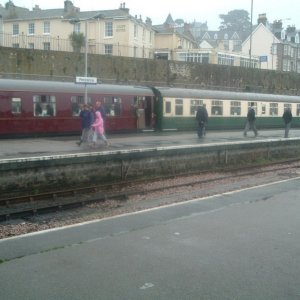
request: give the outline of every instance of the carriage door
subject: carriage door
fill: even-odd
[[[153,98],[149,96],[150,97],[145,97],[145,103],[144,107],[145,113],[145,124],[146,128],[152,128],[153,126],[152,118],[153,116]]]

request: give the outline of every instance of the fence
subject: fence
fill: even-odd
[[[6,47],[41,50],[54,51],[62,51],[71,52],[78,51],[72,47],[72,43],[70,39],[61,39],[58,35],[57,37],[43,36],[30,36],[23,33],[19,35],[14,35],[0,32],[0,46]],[[142,58],[154,58],[154,49],[151,48],[123,45],[119,43],[112,44],[98,43],[93,39],[89,39],[88,42],[87,53],[92,54],[97,54],[117,56],[131,57]],[[81,52],[85,52],[85,47],[83,46],[78,50]]]

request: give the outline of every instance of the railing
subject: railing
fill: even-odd
[[[85,53],[84,45],[78,50],[73,49],[72,44],[70,39],[63,39],[58,36],[57,37],[45,36],[28,35],[24,34],[14,35],[0,32],[0,46],[5,47],[40,50],[55,51],[78,52]],[[125,45],[118,43],[112,44],[96,43],[95,40],[89,39],[87,52],[90,54],[97,54],[117,56],[131,57],[142,58],[154,58],[154,49],[146,47],[136,47]]]

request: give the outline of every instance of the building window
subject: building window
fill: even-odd
[[[133,57],[138,57],[137,52],[138,54],[138,49],[135,45],[133,49],[134,52]]]
[[[122,107],[122,99],[118,97],[105,97],[104,100],[104,108],[107,115],[112,116],[119,116],[121,115]]]
[[[138,29],[136,24],[134,24],[134,38],[137,38],[138,36]]]
[[[183,99],[175,99],[175,115],[183,115]]]
[[[105,22],[105,37],[112,37],[113,35],[113,23],[111,22]]]
[[[273,116],[277,116],[278,114],[278,103],[270,103],[270,115]]]
[[[35,95],[34,97],[33,95],[33,100],[34,116],[45,117],[56,116],[56,100],[55,96],[45,95]]]
[[[12,46],[14,48],[20,48],[19,43],[13,43]]]
[[[191,100],[190,103],[190,114],[191,116],[195,116],[197,112],[198,107],[203,105],[203,100]]]
[[[29,43],[28,46],[29,49],[34,49],[34,43]]]
[[[46,22],[44,22],[44,34],[50,34],[50,22],[48,21]]]
[[[113,45],[111,44],[105,44],[105,55],[113,55]]]
[[[34,35],[35,33],[35,24],[33,23],[29,23],[28,26],[28,34],[30,35]]]
[[[223,105],[222,101],[214,100],[212,101],[211,114],[212,115],[218,115],[222,116],[223,114]]]
[[[223,65],[228,65],[233,66],[234,64],[234,57],[230,55],[222,54],[218,54],[218,64]]]
[[[19,33],[19,24],[13,24],[12,27],[13,25],[12,32],[13,30],[13,35],[18,35]]]
[[[231,101],[230,104],[230,114],[234,116],[240,116],[241,114],[241,102],[237,101]]]
[[[238,52],[242,51],[242,45],[240,40],[234,40],[233,43],[233,51]]]
[[[43,49],[46,50],[50,50],[50,42],[44,42],[43,45]]]
[[[21,112],[21,98],[12,98],[11,103],[11,112],[14,114],[20,114]]]
[[[79,33],[81,32],[80,23],[81,22],[77,22],[73,24],[75,25],[74,26],[73,31],[78,34]]]

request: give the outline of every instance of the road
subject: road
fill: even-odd
[[[300,196],[300,177],[293,179],[186,202],[93,222],[0,241],[0,281],[1,299],[11,300],[16,299],[131,299],[254,299],[258,300],[279,299],[300,299]]]

